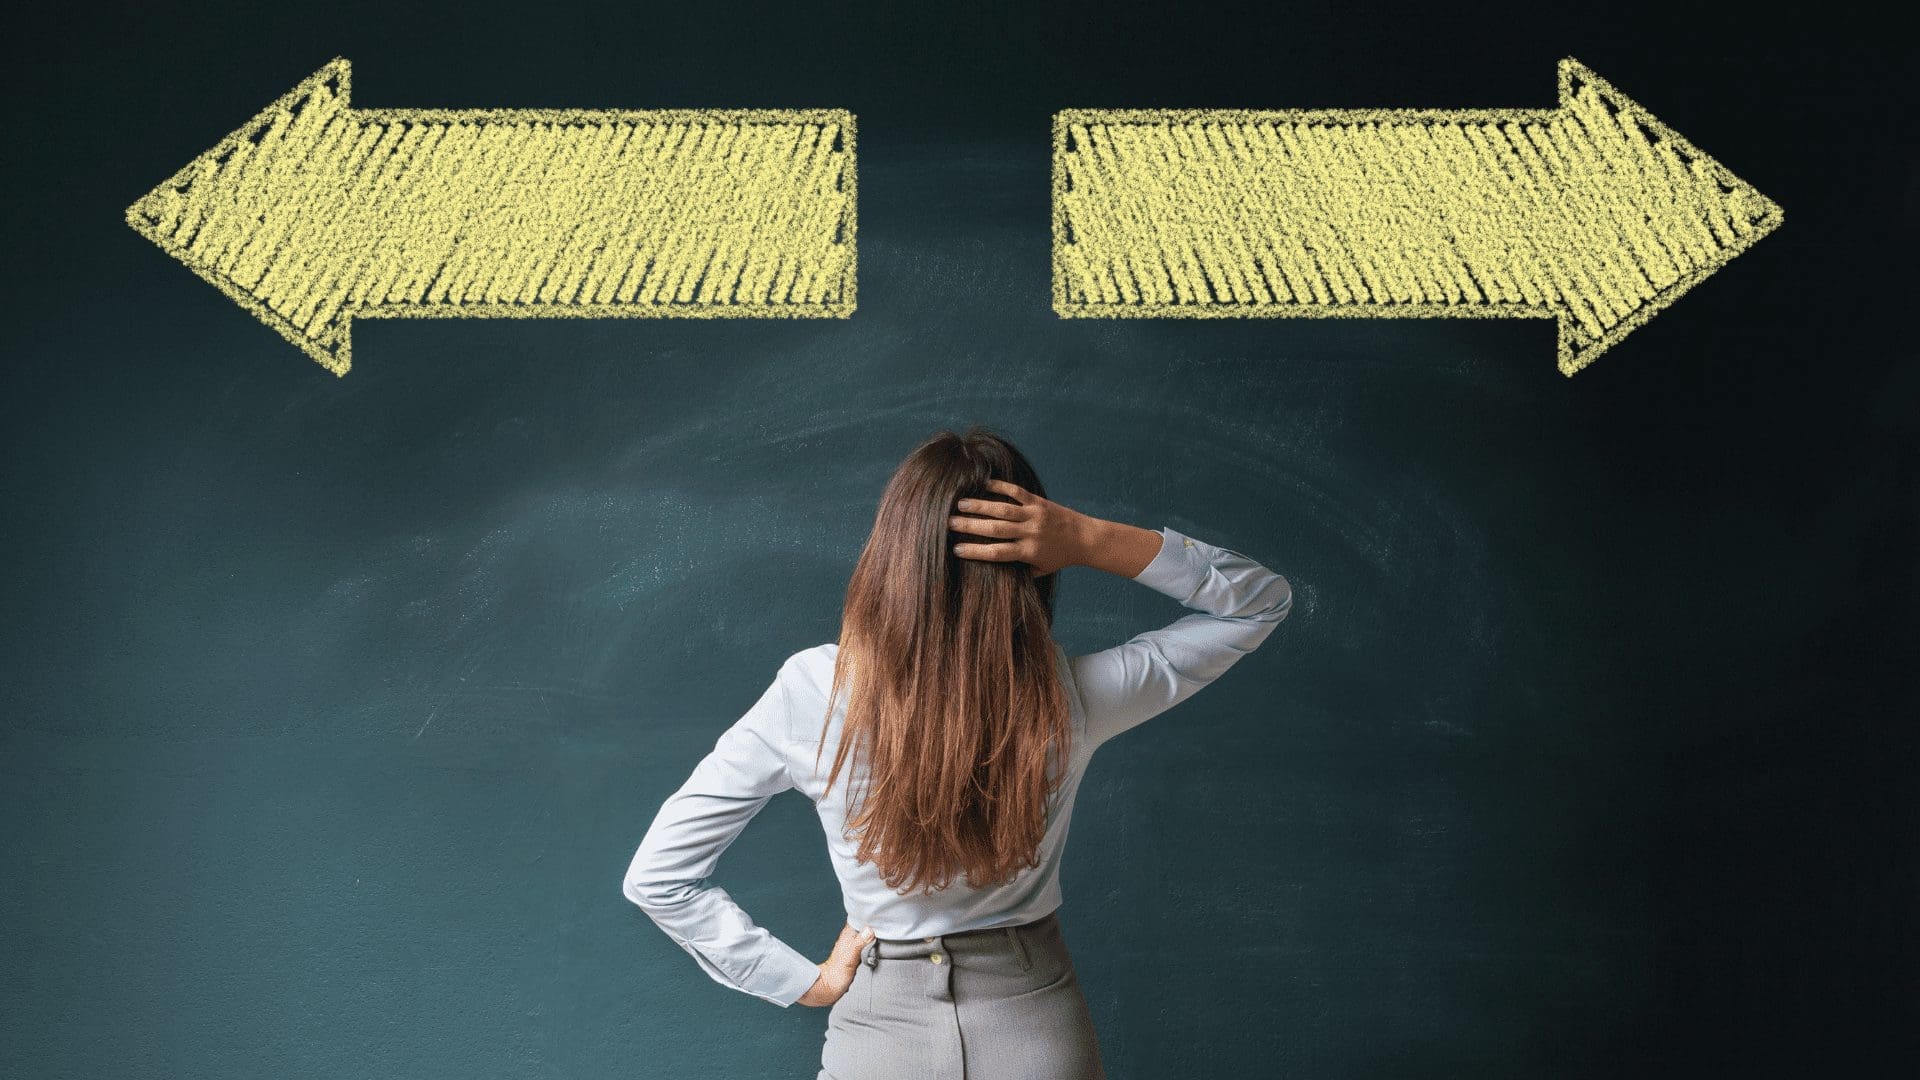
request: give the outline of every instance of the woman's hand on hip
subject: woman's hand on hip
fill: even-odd
[[[979,498],[960,498],[949,521],[952,531],[987,541],[961,539],[952,546],[959,557],[988,561],[1023,561],[1039,576],[1079,563],[1097,520],[1004,480],[990,478],[986,483],[993,490],[1009,497],[1011,502]]]
[[[814,985],[796,1001],[801,1005],[821,1007],[833,1005],[844,995],[854,979],[862,948],[875,936],[871,927],[857,932],[849,925],[844,925],[829,958],[818,965],[820,974]]]

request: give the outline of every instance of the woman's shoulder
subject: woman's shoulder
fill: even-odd
[[[839,647],[838,643],[830,641],[802,649],[790,655],[783,665],[783,670],[796,670],[804,673],[818,670],[822,666],[831,667],[835,661]]]
[[[780,675],[790,695],[797,698],[813,692],[823,699],[832,680],[839,646],[837,642],[827,642],[800,650],[790,655],[782,664]]]
[[[810,743],[819,737],[822,720],[827,714],[825,706],[833,678],[838,642],[828,642],[800,650],[792,654],[783,662],[779,675],[788,707],[788,741]]]

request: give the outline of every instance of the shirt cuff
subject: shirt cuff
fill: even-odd
[[[784,946],[766,959],[766,963],[773,966],[767,970],[755,972],[753,993],[783,1008],[791,1006],[813,986],[821,974],[820,967],[789,946]]]
[[[1194,595],[1206,577],[1209,562],[1195,540],[1179,531],[1163,526],[1160,531],[1163,538],[1159,552],[1132,580],[1164,594],[1184,604]]]

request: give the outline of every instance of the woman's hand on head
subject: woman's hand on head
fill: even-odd
[[[822,1007],[834,1005],[846,992],[853,980],[860,960],[860,951],[873,937],[872,927],[857,932],[849,925],[844,925],[828,960],[819,964],[820,974],[814,985],[796,1001],[800,1005]]]
[[[1093,519],[1005,480],[989,479],[986,484],[995,491],[1011,497],[1011,502],[974,498],[959,498],[950,519],[950,528],[961,536],[952,548],[959,557],[988,561],[1016,561],[1028,563],[1036,575],[1044,575],[1080,562],[1088,528]]]

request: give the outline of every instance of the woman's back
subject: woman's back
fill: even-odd
[[[1133,579],[1193,609],[1190,614],[1110,648],[1072,658],[1053,646],[1071,712],[1071,747],[1060,784],[1050,797],[1036,864],[1002,884],[976,889],[961,879],[936,892],[894,892],[871,864],[856,861],[857,841],[844,835],[850,791],[856,799],[866,780],[857,770],[827,785],[828,766],[838,747],[844,700],[827,709],[838,644],[817,645],[790,655],[762,696],[719,740],[686,783],[664,804],[630,866],[622,889],[718,981],[784,1006],[799,997],[819,974],[817,966],[754,923],[720,888],[706,883],[722,851],[774,793],[794,787],[815,802],[842,890],[849,925],[872,928],[880,939],[914,939],[1032,922],[1060,906],[1059,869],[1078,785],[1095,750],[1110,738],[1165,711],[1210,683],[1262,642],[1291,609],[1291,590],[1286,578],[1241,554],[1163,527],[1161,549]]]

